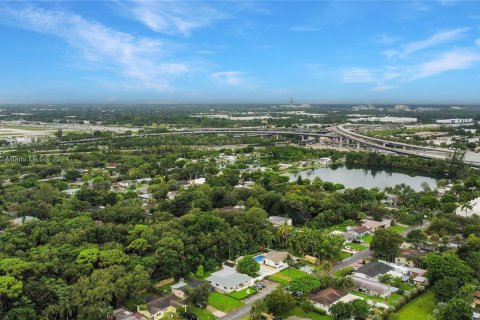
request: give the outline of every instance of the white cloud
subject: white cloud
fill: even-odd
[[[154,31],[171,35],[181,35],[188,36],[193,30],[210,25],[212,21],[223,17],[223,14],[210,6],[197,1],[188,2],[168,1],[139,1],[120,3],[120,6],[132,17]]]
[[[409,79],[412,80],[429,77],[435,75],[448,71],[467,69],[471,67],[476,63],[480,62],[480,55],[479,53],[467,50],[456,50],[444,53],[435,59],[421,64],[417,69],[416,73]]]
[[[21,8],[6,8],[0,9],[0,17],[5,23],[33,31],[55,36],[63,40],[78,53],[83,62],[98,69],[106,69],[120,74],[129,81],[134,82],[134,86],[157,90],[166,90],[170,89],[168,77],[188,72],[189,68],[186,64],[167,61],[163,42],[157,40],[134,36],[130,34],[113,30],[99,23],[87,20],[78,15],[66,12],[45,10],[31,6],[25,6]]]
[[[370,90],[373,92],[380,92],[389,90],[393,89],[397,87],[396,85],[377,85]]]
[[[299,26],[294,26],[290,28],[291,31],[298,32],[311,32],[323,30],[322,29],[321,27],[317,27],[302,25],[297,25]]]
[[[451,41],[456,39],[470,29],[466,28],[455,28],[457,29],[446,30],[438,32],[431,36],[425,39],[405,44],[400,50],[395,50],[393,49],[384,51],[384,53],[389,59],[396,56],[401,57],[405,57],[409,55],[418,51],[426,49],[437,45],[443,43]]]
[[[244,72],[234,71],[225,71],[223,72],[219,72],[213,73],[210,75],[213,79],[222,83],[227,84],[231,86],[241,86],[245,85],[245,81],[243,77],[245,73]]]
[[[475,44],[478,46],[480,46],[480,38],[476,40]]]
[[[351,67],[353,68],[349,68],[343,69],[340,73],[340,77],[341,81],[345,82],[354,83],[366,83],[371,82],[375,80],[372,70],[365,68],[355,67]]]

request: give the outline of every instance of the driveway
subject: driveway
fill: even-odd
[[[280,284],[267,280],[262,281],[267,287],[263,289],[257,293],[243,300],[245,305],[217,319],[220,320],[239,320],[248,317],[249,315],[252,304],[257,300],[260,300],[275,290],[275,288]]]

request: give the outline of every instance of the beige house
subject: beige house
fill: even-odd
[[[151,301],[141,306],[137,306],[137,311],[144,316],[149,320],[157,320],[162,318],[168,313],[176,313],[177,308],[182,308],[186,311],[187,306],[177,300],[177,298],[173,295],[170,295]]]

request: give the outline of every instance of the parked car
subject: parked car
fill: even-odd
[[[299,297],[303,296],[303,293],[301,292],[297,291],[290,294],[295,297]]]
[[[194,313],[188,312],[183,312],[185,313],[181,313],[180,316],[185,319],[190,320],[199,320],[199,319]]]
[[[351,242],[356,244],[360,244],[364,241],[359,239],[355,239]]]

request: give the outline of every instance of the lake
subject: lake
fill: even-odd
[[[419,176],[420,175],[412,176],[401,173],[381,171],[376,170],[340,167],[321,167],[318,168],[283,174],[284,176],[288,176],[291,181],[296,181],[300,175],[303,179],[308,179],[312,180],[317,177],[324,181],[343,184],[347,188],[352,188],[363,187],[367,189],[376,188],[383,189],[387,187],[393,187],[398,184],[404,183],[410,186],[417,191],[422,190],[421,185],[425,181],[433,190],[436,186],[437,180],[431,177]]]

